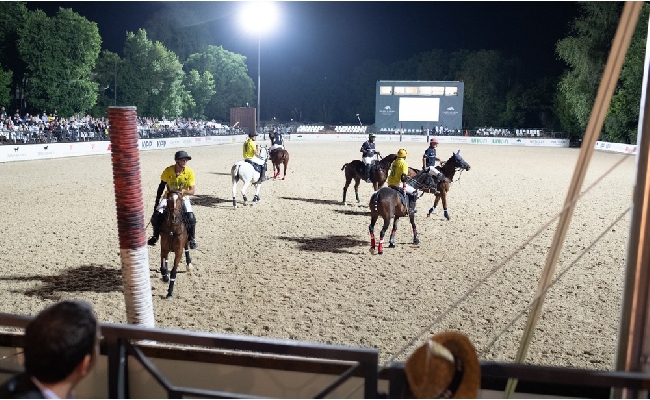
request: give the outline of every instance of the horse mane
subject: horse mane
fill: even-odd
[[[378,162],[378,164],[382,169],[386,169],[390,168],[390,164],[396,159],[397,159],[397,154],[392,153],[394,154],[390,154],[383,158]]]
[[[456,171],[456,167],[458,166],[456,161],[455,154],[451,154],[453,155],[441,166],[440,171],[451,181],[452,181]]]

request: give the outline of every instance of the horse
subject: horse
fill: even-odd
[[[181,257],[184,251],[186,261],[187,271],[190,272],[192,268],[189,246],[188,234],[185,223],[182,217],[182,199],[181,192],[176,190],[170,190],[167,195],[164,218],[161,224],[160,236],[161,252],[161,268],[162,280],[169,283],[168,292],[165,299],[171,299],[175,282],[177,270]],[[170,252],[174,252],[175,255],[172,270],[168,271],[167,259]]]
[[[358,189],[361,180],[365,181],[365,164],[360,160],[354,160],[349,163],[344,164],[341,170],[345,170],[346,183],[343,189],[343,199],[342,203],[346,205],[346,196],[347,190],[353,178],[355,181],[354,189],[357,203],[360,203]],[[371,170],[370,175],[371,181],[373,185],[373,189],[376,191],[383,186],[388,176],[388,171],[392,162],[397,158],[397,154],[389,154],[389,155],[375,162]]]
[[[274,169],[273,179],[277,179],[280,174],[280,165],[284,165],[284,171],[283,175],[282,180],[286,180],[286,171],[289,160],[289,154],[287,150],[279,148],[278,149],[270,151],[270,159],[273,165]]]
[[[401,217],[408,216],[413,230],[413,244],[417,245],[420,243],[414,218],[414,213],[409,214],[407,205],[403,204],[401,196],[396,189],[389,187],[382,187],[372,195],[369,204],[371,219],[369,230],[371,241],[370,252],[374,253],[376,245],[374,227],[379,217],[383,218],[383,226],[380,232],[379,243],[377,247],[378,254],[383,254],[383,246],[384,236],[388,228],[391,218],[394,220],[389,242],[389,248],[395,248],[395,235],[397,230],[398,220]],[[420,171],[406,183],[418,190],[424,190],[433,187],[435,184],[434,178],[427,171]]]
[[[470,170],[470,166],[460,154],[460,150],[457,152],[452,154],[452,155],[446,162],[442,163],[439,169],[445,176],[445,180],[438,183],[437,188],[439,192],[435,197],[433,207],[429,209],[427,216],[428,218],[434,211],[441,198],[443,206],[444,215],[447,220],[450,220],[450,216],[448,212],[447,201],[447,194],[451,186],[456,171]],[[415,176],[418,170],[412,171],[414,172],[409,171],[409,176]],[[424,189],[423,193],[431,193],[434,191],[430,189]]]
[[[252,201],[254,203],[260,201],[260,197],[259,195],[261,182],[259,182],[260,172],[257,172],[252,165],[244,160],[242,160],[233,164],[231,168],[232,186],[232,196],[233,207],[237,209],[236,196],[237,183],[241,180],[243,181],[243,185],[241,191],[245,206],[247,203],[246,191],[252,181],[256,191]],[[266,146],[260,146],[258,157],[259,158],[265,163],[266,163],[269,157],[269,153]]]

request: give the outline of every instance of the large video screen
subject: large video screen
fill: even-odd
[[[404,122],[435,122],[439,121],[440,98],[417,98],[399,97],[399,121]]]

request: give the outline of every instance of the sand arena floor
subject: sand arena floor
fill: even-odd
[[[431,218],[424,217],[434,198],[428,194],[419,200],[416,221],[422,244],[415,248],[408,219],[400,219],[396,247],[379,256],[369,254],[368,207],[372,186],[363,182],[360,188],[361,205],[342,205],[343,164],[359,157],[359,143],[287,142],[291,158],[287,181],[268,181],[261,186],[261,203],[243,208],[238,188],[239,209],[232,209],[230,165],[241,158],[241,144],[188,148],[197,177],[197,195],[193,197],[199,248],[193,252],[194,273],[189,275],[182,264],[172,300],[163,299],[168,286],[159,278],[159,248],[150,248],[149,259],[156,326],[380,348],[382,363],[391,358],[403,360],[413,348],[407,344],[422,331],[460,330],[472,339],[482,360],[514,361],[527,315],[524,310],[532,301],[558,221],[554,221],[519,252],[514,253],[561,210],[578,156],[579,149],[527,148],[464,145],[459,148],[472,169],[459,175],[449,194],[450,222],[443,218],[441,205]],[[0,164],[2,175],[11,179],[9,195],[4,200],[0,293],[1,311],[32,316],[53,301],[76,298],[92,302],[101,322],[126,323],[126,314],[121,279],[111,159],[109,155]],[[615,222],[630,206],[635,174],[635,157],[595,152],[586,178],[585,189],[622,158],[622,164],[584,195],[576,209],[555,276],[565,273],[548,293],[526,361],[534,364],[613,370],[631,212]],[[145,213],[151,213],[161,170],[173,162],[174,149],[140,153]],[[410,165],[418,168],[425,143],[405,143]],[[440,144],[438,154],[445,161],[459,146]],[[378,149],[385,154],[397,151],[399,145],[378,142]],[[352,187],[347,200],[355,200]],[[475,293],[466,292],[480,282]]]

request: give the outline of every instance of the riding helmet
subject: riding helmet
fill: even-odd
[[[433,137],[435,138],[430,139],[430,143],[434,143],[438,144],[439,143],[437,139],[438,138]]]
[[[404,158],[408,156],[408,154],[406,150],[404,149],[399,149],[397,153],[397,157],[400,158]]]
[[[252,138],[253,137],[258,136],[258,134],[256,132],[252,132],[247,135]]]
[[[376,135],[374,133],[370,133],[369,136],[369,138],[375,138]]]
[[[175,154],[175,160],[184,159],[192,160],[190,159],[192,159],[188,154],[186,151],[180,150],[182,151],[177,151]]]

